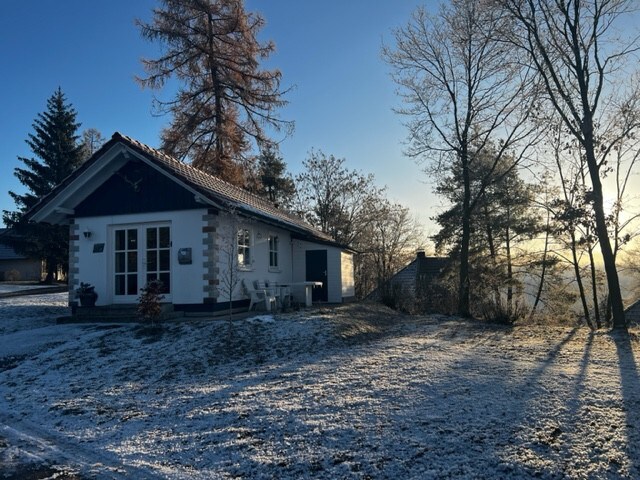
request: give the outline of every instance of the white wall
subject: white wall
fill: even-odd
[[[239,228],[245,228],[250,231],[251,241],[251,264],[247,267],[238,266],[238,279],[250,283],[257,280],[278,282],[282,283],[292,281],[291,237],[288,231],[253,220],[231,215],[226,213],[220,213],[220,226],[216,242],[219,253],[218,261],[219,275],[219,287],[220,295],[218,302],[228,302],[228,287],[225,283],[230,267],[229,252],[236,256],[236,236]],[[279,259],[277,268],[269,268],[269,248],[268,239],[271,234],[279,237]],[[247,298],[239,282],[234,289],[233,300],[239,300]]]
[[[300,282],[306,280],[306,250],[327,250],[327,272],[328,302],[333,303],[341,303],[343,297],[342,286],[341,249],[336,247],[304,241],[293,240],[293,282]]]
[[[341,277],[342,297],[344,298],[355,297],[355,286],[354,269],[353,254],[342,251],[341,254]]]
[[[172,246],[171,253],[172,288],[171,299],[172,303],[202,303],[203,299],[203,249],[202,218],[206,210],[207,209],[97,217],[77,218],[76,222],[79,226],[79,272],[77,276],[79,281],[93,284],[98,295],[97,305],[107,305],[113,303],[113,247],[110,233],[112,227],[128,225],[142,225],[150,223],[166,222],[171,225]],[[178,265],[177,249],[192,247],[192,263],[188,265]],[[93,253],[93,246],[97,243],[104,243],[105,247],[103,253]],[[91,239],[85,239],[83,233],[87,230],[91,232]]]
[[[113,290],[114,286],[113,261],[112,231],[114,227],[129,225],[137,226],[147,224],[165,222],[171,224],[172,246],[171,254],[172,288],[170,302],[178,304],[202,304],[207,281],[203,277],[204,272],[203,216],[207,213],[206,209],[98,217],[76,218],[79,229],[79,272],[77,277],[80,281],[94,285],[98,294],[97,306],[113,304]],[[239,272],[238,278],[251,282],[257,280],[281,282],[306,281],[306,250],[327,250],[328,273],[328,302],[341,303],[343,296],[351,296],[352,285],[343,285],[343,278],[349,280],[343,271],[341,249],[334,247],[291,239],[288,231],[257,221],[221,213],[215,242],[219,252],[217,262],[219,283],[218,287],[219,293],[218,302],[227,301],[223,278],[228,273],[228,262],[224,250],[230,247],[235,254],[237,228],[248,228],[251,233],[252,264]],[[269,268],[269,235],[277,235],[279,239],[279,265],[277,269]],[[178,265],[177,254],[179,248],[192,248],[192,263],[188,265]],[[233,300],[239,300],[247,298],[238,282],[234,291]],[[105,243],[103,253],[93,253],[93,246],[97,243]],[[85,239],[82,233],[88,230],[92,233],[90,239]]]

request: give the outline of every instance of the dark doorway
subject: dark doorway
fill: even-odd
[[[306,281],[319,281],[323,283],[322,287],[314,287],[312,290],[312,298],[313,302],[321,301],[328,302],[327,271],[327,250],[306,250]]]

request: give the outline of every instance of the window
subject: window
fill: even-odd
[[[237,243],[238,261],[238,265],[242,267],[247,267],[251,265],[251,255],[250,232],[248,229],[239,229],[237,235]]]
[[[276,236],[272,236],[270,235],[268,239],[269,251],[269,268],[278,268],[278,260],[279,238]]]

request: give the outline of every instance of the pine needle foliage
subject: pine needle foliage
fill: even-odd
[[[18,253],[45,260],[47,272],[46,282],[51,282],[59,270],[66,270],[68,262],[68,252],[69,230],[67,226],[39,224],[28,221],[25,213],[75,170],[82,163],[82,147],[79,141],[78,130],[81,124],[76,121],[76,110],[67,102],[64,94],[59,87],[47,101],[47,111],[38,114],[33,124],[34,132],[29,134],[26,142],[35,157],[17,157],[25,166],[15,168],[14,174],[27,189],[25,193],[8,192],[16,204],[16,211],[3,211],[3,221],[12,233],[6,239]]]

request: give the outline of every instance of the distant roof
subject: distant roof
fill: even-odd
[[[7,234],[8,230],[9,229],[3,228],[0,231],[0,260],[16,260],[27,259],[27,256],[16,253],[14,249],[8,245],[3,242],[3,236]]]
[[[50,201],[76,178],[85,171],[105,153],[117,143],[123,144],[138,153],[171,176],[185,183],[213,202],[222,203],[228,208],[236,208],[243,214],[261,218],[275,223],[287,229],[314,240],[346,248],[338,244],[328,235],[316,229],[299,217],[278,208],[267,200],[174,158],[162,152],[116,131],[109,141],[102,146],[94,155],[68,177],[48,195],[29,211],[29,215],[33,215]]]
[[[389,279],[387,284],[400,285],[407,290],[408,293],[415,294],[417,281],[425,282],[429,283],[437,279],[450,262],[449,257],[433,257],[425,256],[423,252],[418,252],[417,256],[407,265],[400,270]],[[380,288],[377,288],[367,295],[366,299],[378,299],[381,292]]]

